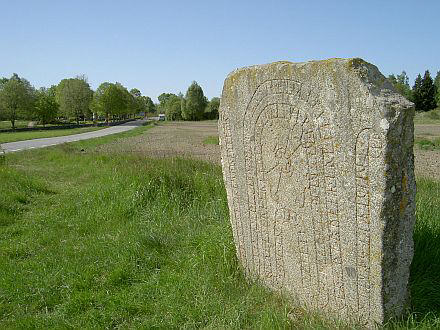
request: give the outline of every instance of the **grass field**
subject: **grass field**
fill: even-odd
[[[237,329],[334,328],[336,324],[324,321],[297,308],[289,309],[285,298],[270,293],[257,284],[246,282],[238,266],[229,223],[226,197],[220,167],[200,161],[177,159],[151,159],[144,155],[98,152],[97,146],[122,137],[148,134],[148,126],[116,135],[43,149],[6,155],[6,165],[0,167],[0,328],[233,328]],[[417,206],[417,224],[415,232],[415,256],[411,271],[411,287],[413,314],[407,319],[387,324],[388,329],[440,327],[440,192],[440,183],[421,179],[418,183]]]
[[[90,132],[98,130],[105,128],[106,127],[86,127],[84,128],[61,129],[45,130],[28,131],[14,132],[0,132],[0,143],[4,143],[35,139],[41,138],[45,138],[63,136],[82,133]]]
[[[426,112],[416,112],[415,118],[414,119],[414,123],[417,124],[440,124],[440,108],[439,108]]]
[[[8,129],[12,128],[11,122],[9,121],[4,121],[0,120],[0,129]],[[15,122],[15,126],[16,128],[20,128],[27,127],[29,121],[24,121],[20,120]]]
[[[425,138],[416,138],[415,141],[415,145],[424,150],[436,150],[440,149],[440,138],[435,138],[431,139]]]
[[[219,137],[217,136],[208,136],[203,142],[203,143],[208,144],[220,145],[219,144]]]

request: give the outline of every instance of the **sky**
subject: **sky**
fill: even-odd
[[[410,1],[406,0],[322,1],[318,0],[298,1],[257,0],[249,1],[198,1],[162,1],[40,0],[0,0],[0,77],[9,77],[14,73],[27,79],[37,88],[57,84],[62,79],[84,74],[94,90],[103,82],[120,82],[129,89],[136,88],[156,102],[161,93],[185,93],[192,81],[197,81],[208,98],[220,96],[224,80],[231,71],[240,67],[283,60],[295,62],[333,58],[360,57],[377,66],[384,75],[398,74],[405,70],[409,76],[411,86],[417,74],[430,70],[432,77],[440,70],[440,32],[439,28],[440,0]]]

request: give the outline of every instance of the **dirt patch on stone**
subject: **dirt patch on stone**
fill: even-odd
[[[151,128],[143,134],[137,136],[119,140],[98,147],[98,151],[133,153],[140,153],[146,156],[158,158],[175,157],[191,158],[208,161],[216,164],[220,164],[220,149],[218,145],[206,144],[202,141],[211,136],[218,136],[217,121],[204,121],[202,122],[167,122]]]

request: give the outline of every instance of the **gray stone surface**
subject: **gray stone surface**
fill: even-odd
[[[330,317],[359,322],[368,327],[402,313],[407,305],[409,269],[413,254],[413,232],[415,205],[415,186],[413,156],[413,105],[395,92],[376,67],[360,59],[332,59],[303,63],[280,62],[240,69],[233,72],[225,80],[220,109],[219,128],[223,170],[233,231],[238,257],[247,275],[260,281],[270,288],[289,294],[293,301]]]

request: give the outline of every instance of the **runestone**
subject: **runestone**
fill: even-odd
[[[358,322],[367,327],[383,324],[388,318],[401,315],[408,305],[408,287],[409,269],[413,254],[413,229],[415,218],[415,185],[413,151],[414,111],[413,104],[397,93],[375,66],[360,59],[331,59],[301,63],[279,62],[235,70],[225,79],[220,108],[219,130],[223,172],[237,256],[246,275],[272,289],[287,295],[296,303],[329,317]]]

